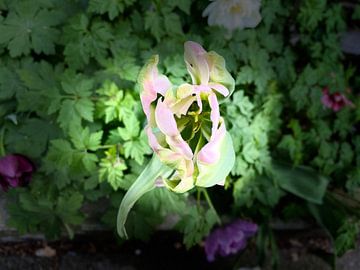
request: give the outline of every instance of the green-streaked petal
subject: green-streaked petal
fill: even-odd
[[[207,60],[209,65],[210,73],[210,82],[221,84],[225,86],[230,92],[230,94],[234,91],[235,87],[235,81],[233,77],[231,75],[226,68],[225,59],[214,51],[211,51],[207,53]]]
[[[194,188],[194,181],[192,176],[188,177],[186,177],[180,178],[180,177],[169,180],[165,179],[164,182],[164,183],[166,187],[174,192],[179,193],[183,193],[188,191]]]
[[[233,146],[232,138],[228,132],[226,132],[224,137],[219,147],[220,151],[220,159],[216,163],[212,164],[205,164],[197,161],[197,165],[199,173],[195,184],[196,186],[205,187],[209,187],[218,184],[222,184],[232,169],[235,162],[235,154]]]
[[[209,80],[209,68],[206,57],[207,52],[203,48],[200,44],[192,41],[187,41],[184,45],[184,56],[187,68],[192,78],[193,84],[207,84]]]
[[[164,96],[167,90],[171,88],[171,84],[168,78],[164,75],[158,73],[157,65],[159,60],[158,55],[154,55],[149,59],[145,65],[141,70],[138,77],[138,84],[140,87],[140,97],[143,109],[148,119],[150,118],[150,106],[152,102],[156,100],[158,93]]]

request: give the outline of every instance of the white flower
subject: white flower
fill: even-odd
[[[208,16],[208,23],[210,26],[214,25],[223,26],[231,32],[236,29],[242,29],[247,27],[252,28],[257,26],[261,20],[261,16],[259,11],[261,3],[259,2],[262,0],[212,0],[212,1],[203,12],[203,17]]]

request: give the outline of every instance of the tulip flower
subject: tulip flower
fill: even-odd
[[[176,86],[172,85],[167,77],[159,73],[157,66],[159,59],[157,55],[153,56],[141,71],[138,79],[141,103],[148,122],[145,128],[149,143],[154,152],[154,156],[144,171],[129,189],[120,206],[118,216],[118,231],[121,236],[126,236],[124,225],[128,212],[136,201],[145,193],[159,184],[159,180],[163,182],[166,187],[175,192],[181,193],[189,191],[196,186],[201,187],[209,187],[217,184],[222,185],[233,167],[235,160],[235,155],[231,138],[225,127],[225,121],[220,115],[218,99],[228,96],[234,89],[235,81],[225,67],[225,60],[215,52],[206,52],[201,45],[190,41],[185,43],[185,51],[184,56],[187,69],[191,76],[192,82]]]
[[[331,109],[335,112],[337,112],[343,108],[344,107],[348,106],[353,107],[354,105],[346,96],[338,92],[333,93],[331,94],[330,95],[329,90],[326,86],[322,91],[322,95],[323,93],[321,100],[324,106]]]
[[[261,0],[212,0],[210,4],[206,8],[203,12],[203,16],[208,18],[208,23],[210,26],[215,25],[222,26],[231,32],[236,29],[253,28],[257,26],[260,22],[262,18],[260,12]]]
[[[211,262],[215,260],[216,255],[219,255],[223,257],[233,254],[235,254],[245,248],[247,244],[247,240],[256,234],[258,227],[257,225],[251,222],[242,220],[238,220],[226,226],[218,228],[211,233],[205,240],[205,251],[208,261]]]
[[[0,185],[4,191],[8,191],[9,187],[26,186],[30,182],[34,168],[33,163],[25,157],[21,155],[15,154],[11,154],[13,155],[8,155],[0,159]]]

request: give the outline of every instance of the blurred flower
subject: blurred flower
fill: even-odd
[[[235,160],[235,156],[230,135],[227,133],[224,120],[220,115],[218,99],[218,94],[224,97],[234,90],[235,81],[225,67],[225,60],[215,52],[207,52],[199,44],[190,41],[185,43],[185,51],[184,56],[187,67],[192,79],[192,84],[185,83],[179,86],[173,86],[167,77],[159,73],[157,68],[158,56],[153,56],[141,71],[138,79],[141,90],[140,96],[143,109],[148,121],[145,129],[148,137],[150,146],[162,162],[176,171],[168,179],[164,179],[164,183],[167,187],[176,192],[185,192],[196,186],[208,187],[217,184],[222,184],[225,178],[231,170]],[[219,162],[220,158],[223,164]]]
[[[224,257],[229,255],[234,254],[242,250],[246,247],[248,239],[256,234],[258,227],[256,224],[248,221],[238,220],[226,226],[216,229],[205,239],[205,250],[208,262],[214,261],[217,254]]]
[[[0,185],[4,191],[7,191],[9,187],[13,187],[24,186],[30,182],[32,174],[34,170],[34,167],[30,160],[25,157],[21,155],[15,154],[11,154],[13,155],[8,155],[0,159]]]
[[[337,112],[346,106],[353,106],[355,105],[342,94],[338,92],[333,93],[331,94],[330,95],[329,90],[326,86],[322,91],[322,96],[321,101],[324,106],[331,109],[335,112]]]
[[[231,32],[236,29],[242,29],[247,27],[252,28],[257,26],[261,20],[261,16],[259,11],[261,3],[261,0],[212,0],[212,1],[203,12],[203,17],[208,16],[208,23],[210,26],[214,25],[223,26]]]

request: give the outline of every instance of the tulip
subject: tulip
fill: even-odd
[[[212,0],[210,4],[206,8],[203,12],[203,17],[208,17],[208,23],[211,27],[213,25],[222,26],[230,32],[234,31],[236,29],[253,28],[257,26],[260,22],[262,18],[260,13],[261,1],[259,0]]]
[[[208,261],[211,262],[215,260],[216,255],[219,255],[223,257],[236,253],[242,250],[246,247],[248,239],[255,235],[258,228],[257,224],[247,221],[242,220],[238,220],[228,225],[216,229],[205,239],[205,251]]]
[[[331,109],[335,112],[337,112],[342,109],[342,108],[347,106],[354,107],[354,104],[344,95],[338,92],[333,93],[331,94],[330,95],[329,90],[326,86],[322,91],[322,96],[321,101],[324,106]]]
[[[235,155],[231,138],[225,127],[225,121],[220,115],[218,99],[228,96],[234,89],[235,81],[225,67],[225,60],[215,52],[207,52],[199,44],[190,41],[185,43],[185,51],[184,56],[187,69],[193,79],[191,84],[187,83],[177,86],[172,85],[167,77],[159,73],[157,66],[159,59],[157,55],[153,56],[139,73],[138,83],[140,90],[140,97],[143,109],[147,119],[147,124],[145,128],[149,143],[154,152],[154,156],[146,169],[148,173],[140,175],[123,199],[118,216],[118,231],[121,236],[127,236],[124,227],[127,214],[137,199],[149,190],[159,184],[159,180],[172,191],[180,193],[187,192],[196,186],[201,187],[209,187],[217,184],[222,185],[233,166],[235,161]]]
[[[21,155],[15,154],[5,156],[0,159],[0,185],[5,192],[11,187],[26,186],[30,182],[34,168],[34,167],[30,160],[25,157]]]

